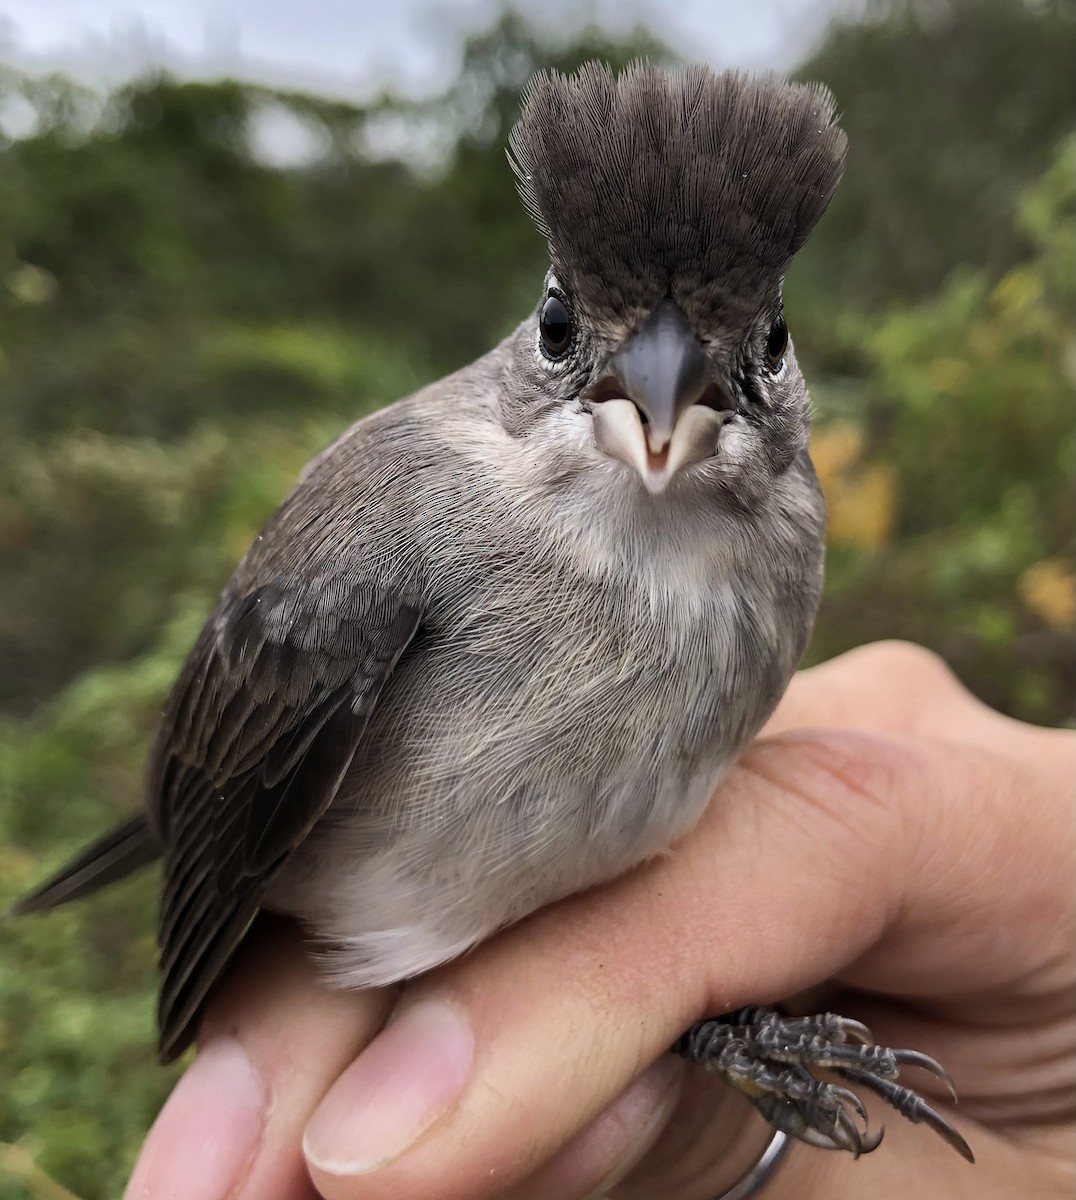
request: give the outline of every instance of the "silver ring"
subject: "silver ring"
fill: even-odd
[[[785,1155],[791,1144],[791,1137],[781,1130],[775,1130],[770,1141],[759,1158],[737,1182],[712,1200],[746,1200],[755,1195],[769,1178]]]

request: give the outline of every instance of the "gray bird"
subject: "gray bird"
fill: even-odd
[[[479,361],[359,422],[311,462],[240,564],[204,627],[170,696],[148,764],[145,810],[103,837],[19,905],[23,913],[51,908],[162,857],[159,1024],[161,1060],[170,1061],[192,1042],[207,996],[261,908],[292,916],[307,930],[328,980],[348,989],[390,984],[438,966],[545,904],[609,879],[663,849],[694,826],[723,774],[775,707],[804,651],[819,600],[823,569],[824,503],[807,452],[809,399],[782,314],[782,276],[827,206],[841,175],[846,142],[825,89],[698,67],[670,73],[640,62],[618,76],[594,64],[569,77],[543,73],[528,87],[509,151],[523,203],[547,239],[551,263],[534,313]],[[894,1081],[902,1064],[942,1068],[923,1055],[874,1047],[861,1025],[832,1016],[793,1019],[752,1008],[699,1024],[675,1048],[749,1093],[774,1126],[818,1145],[861,1152],[878,1144],[850,1116],[864,1111],[849,1090],[813,1080],[806,1067],[832,1069],[928,1123],[970,1157],[963,1139],[925,1102]]]

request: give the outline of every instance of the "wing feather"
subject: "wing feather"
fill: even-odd
[[[150,817],[164,847],[164,883],[159,924],[161,983],[158,1010],[161,1059],[170,1062],[192,1041],[206,996],[236,950],[259,907],[273,873],[329,807],[352,760],[377,699],[420,624],[423,606],[416,588],[333,579],[334,605],[327,605],[325,585],[304,594],[275,581],[241,594],[226,592],[196,644],[175,687],[151,759],[148,787]]]

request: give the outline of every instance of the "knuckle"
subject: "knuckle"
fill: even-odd
[[[906,765],[901,746],[882,736],[847,731],[828,731],[784,734],[754,747],[745,757],[742,764],[775,785],[794,806],[802,821],[810,823],[813,837],[831,836],[834,826],[858,839],[877,837],[879,820],[888,824],[894,813],[894,802]],[[824,819],[824,827],[818,824],[819,817]]]
[[[770,783],[765,792],[766,812],[761,822],[803,873],[826,878],[830,896],[854,902],[857,940],[867,929],[878,935],[889,916],[886,908],[893,896],[893,881],[905,877],[922,835],[921,826],[924,819],[922,761],[909,744],[876,734],[845,730],[786,734],[755,746],[743,765]]]
[[[868,668],[890,684],[903,684],[918,688],[943,686],[948,690],[964,690],[946,661],[937,652],[915,643],[894,639],[880,642],[860,648],[855,654],[859,657],[861,666]]]

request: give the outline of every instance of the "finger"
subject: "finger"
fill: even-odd
[[[972,1134],[978,1158],[974,1167],[952,1153],[940,1141],[924,1138],[922,1128],[891,1121],[880,1149],[857,1160],[846,1154],[823,1153],[795,1142],[779,1162],[759,1195],[769,1200],[904,1200],[913,1196],[931,1200],[980,1200],[984,1196],[1032,1196],[1053,1200],[1072,1195],[1072,1168],[1067,1146],[1048,1147],[1013,1141],[977,1126]],[[658,1142],[609,1196],[609,1200],[713,1200],[732,1184],[726,1162],[706,1151],[708,1140],[721,1132],[702,1127],[684,1159],[680,1146]]]
[[[884,1141],[877,1151],[854,1161],[849,1155],[820,1153],[796,1144],[776,1170],[764,1193],[766,1200],[903,1200],[913,1196],[928,1200],[982,1200],[983,1196],[1010,1197],[1035,1197],[1039,1200],[1061,1200],[1072,1195],[1072,1169],[1062,1167],[1059,1160],[1040,1153],[1032,1146],[977,1127],[973,1131],[977,1160],[973,1166],[952,1153],[940,1141],[924,1137],[922,1127],[889,1121]],[[614,1200],[653,1200],[673,1200],[671,1195],[626,1192],[623,1196],[614,1193]]]
[[[199,1053],[163,1108],[148,1137],[125,1196],[130,1200],[316,1200],[301,1150],[302,1130],[327,1088],[383,1024],[392,997],[385,991],[350,993],[329,990],[319,981],[295,928],[280,920],[265,920],[253,931],[218,991],[201,1029]]]
[[[590,895],[554,906],[409,990],[400,1016],[330,1091],[307,1130],[306,1147],[313,1177],[328,1200],[428,1197],[471,1199],[500,1194],[541,1167],[636,1078],[684,1028],[703,1015],[786,995],[838,973],[884,941],[905,972],[916,973],[915,940],[925,924],[937,933],[938,911],[961,928],[999,920],[998,898],[985,883],[999,868],[995,838],[968,841],[968,829],[936,819],[946,804],[978,803],[984,794],[1011,786],[990,756],[849,734],[783,738],[753,747],[695,833],[673,853]],[[946,944],[947,962],[929,964],[953,986],[974,987],[984,972],[982,936],[965,947]],[[442,1040],[459,1068],[458,1045],[467,1042],[470,1058],[449,1098],[437,1060]],[[412,1099],[391,1128],[371,1119],[385,1108],[385,1095],[402,1088]],[[1026,822],[1008,815],[998,830],[1016,859]],[[942,880],[921,843],[951,860],[964,874]],[[437,1095],[427,1103],[422,1090],[432,1075]]]
[[[945,739],[998,749],[1024,745],[1051,731],[1040,730],[997,713],[970,694],[941,657],[920,646],[908,642],[886,641],[859,647],[820,665],[797,673],[763,733],[769,735],[801,728],[843,728],[901,736]]]
[[[667,1135],[667,1126],[681,1107],[687,1064],[671,1055],[664,1055],[626,1088],[619,1096],[546,1163],[521,1183],[504,1193],[500,1200],[576,1200],[580,1197],[605,1196],[614,1185],[625,1177],[658,1139]]]
[[[690,1069],[681,1092],[679,1107],[654,1143],[608,1193],[610,1200],[708,1200],[722,1195],[756,1165],[773,1138],[773,1131],[744,1097],[699,1070]]]
[[[722,1193],[756,1164],[774,1134],[746,1099],[703,1072],[690,1068],[682,1061],[665,1054],[656,1066],[675,1070],[676,1088],[660,1099],[644,1083],[653,1068],[633,1083],[616,1101],[532,1176],[498,1200],[576,1200],[580,1197],[639,1196],[641,1200],[690,1200],[697,1196],[707,1200]]]
[[[978,1199],[984,1194],[984,1177],[997,1195],[1071,1196],[1072,1174],[1069,1126],[1061,1124],[1038,1140],[1012,1140],[964,1120],[964,1127],[975,1142],[977,1158],[974,1170],[939,1141],[923,1139],[922,1129],[891,1120],[881,1151],[856,1161],[844,1154],[823,1154],[793,1142],[767,1180],[765,1195],[775,1200],[900,1200],[912,1196]],[[571,1178],[558,1172],[563,1152],[540,1174],[506,1195],[505,1200],[556,1200],[599,1195],[610,1200],[706,1200],[723,1195],[755,1165],[773,1133],[743,1098],[717,1085],[723,1095],[714,1097],[715,1084],[701,1072],[690,1072],[679,1090],[677,1108],[663,1121],[659,1136],[636,1155],[625,1154],[623,1171],[611,1176],[607,1187],[566,1189],[559,1185]],[[959,1112],[946,1111],[950,1120],[960,1121]],[[572,1142],[573,1149],[589,1131]]]

